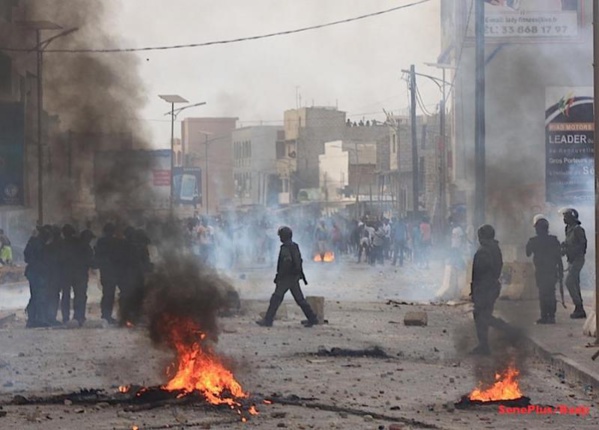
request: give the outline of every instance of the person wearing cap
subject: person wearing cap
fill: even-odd
[[[499,280],[503,266],[502,253],[498,242],[495,238],[495,229],[490,225],[483,225],[478,230],[478,236],[480,245],[474,256],[472,271],[471,296],[474,304],[474,319],[479,345],[470,353],[478,355],[490,355],[490,350],[488,340],[488,330],[490,326],[508,333],[512,331],[510,326],[503,320],[492,316],[495,302],[499,296],[501,285]]]
[[[567,275],[565,281],[566,286],[575,306],[575,310],[569,317],[573,319],[582,319],[586,318],[586,313],[583,306],[580,284],[580,274],[585,262],[585,256],[587,248],[587,241],[585,231],[580,222],[578,211],[572,208],[568,208],[561,211],[565,225],[565,241],[561,244],[562,254],[566,256],[568,263]]]
[[[264,318],[255,322],[260,326],[271,327],[276,313],[284,298],[286,292],[290,290],[296,302],[305,314],[307,321],[301,323],[308,328],[319,323],[316,315],[305,298],[299,284],[301,278],[307,286],[307,282],[303,270],[301,253],[298,244],[292,241],[292,232],[291,228],[285,226],[278,229],[278,235],[282,244],[280,250],[277,265],[277,273],[274,280],[276,287],[274,292],[271,297],[269,306]]]
[[[536,215],[533,220],[533,224],[536,232],[536,236],[529,239],[526,245],[526,254],[529,258],[533,254],[533,261],[535,268],[535,276],[536,282],[539,292],[539,299],[541,318],[537,320],[537,324],[555,324],[555,318],[556,306],[555,287],[557,282],[563,280],[563,265],[560,250],[560,243],[556,236],[549,234],[549,223],[545,217],[541,215]]]

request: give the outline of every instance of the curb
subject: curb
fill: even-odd
[[[531,342],[535,356],[542,360],[553,368],[559,371],[558,375],[562,380],[566,380],[575,384],[579,384],[581,389],[587,391],[590,386],[594,392],[599,392],[599,373],[567,357],[560,353],[553,353],[541,342],[531,337],[527,337]]]

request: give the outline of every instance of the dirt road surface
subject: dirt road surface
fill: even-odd
[[[491,362],[466,355],[474,343],[474,333],[469,305],[441,306],[418,304],[387,304],[386,300],[412,299],[437,286],[431,276],[413,269],[360,267],[338,270],[319,267],[308,271],[310,283],[305,293],[326,296],[325,313],[329,323],[311,328],[302,327],[300,309],[292,302],[286,302],[287,316],[270,328],[259,327],[254,322],[265,309],[272,286],[272,271],[267,268],[229,275],[244,299],[242,314],[221,319],[221,332],[218,349],[230,361],[236,377],[256,401],[260,414],[243,423],[233,411],[207,408],[200,405],[172,405],[148,410],[126,411],[125,405],[44,404],[21,406],[11,404],[16,394],[26,398],[71,392],[86,388],[102,389],[109,393],[115,393],[120,385],[133,384],[155,386],[166,382],[165,369],[173,357],[169,352],[153,349],[144,328],[25,329],[23,312],[17,309],[17,319],[0,328],[0,416],[0,429],[42,429],[46,430],[207,428],[216,429],[389,429],[394,422],[400,428],[479,429],[596,429],[599,416],[595,394],[579,390],[531,356],[521,368],[520,384],[523,392],[537,405],[588,407],[590,412],[579,414],[502,414],[495,406],[463,411],[454,409],[453,404],[477,385],[474,368]],[[352,357],[326,355],[334,348],[360,350],[381,347],[388,357]],[[406,327],[403,323],[404,313],[416,310],[427,311],[427,327]],[[274,395],[280,398],[294,398],[296,405],[262,404],[260,399]],[[91,287],[90,319],[98,321],[97,288]]]

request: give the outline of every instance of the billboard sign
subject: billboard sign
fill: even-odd
[[[485,34],[486,42],[511,43],[558,41],[578,40],[582,21],[582,8],[579,0],[485,0]],[[465,13],[471,13],[467,35],[473,38],[475,29],[473,11],[466,10]]]
[[[546,201],[558,205],[594,205],[594,135],[593,102],[593,87],[570,88],[566,87],[548,87],[546,91],[546,110],[545,114],[546,144]]]
[[[174,202],[178,204],[186,204],[195,206],[202,203],[202,172],[200,168],[194,167],[176,167],[174,171]]]
[[[24,160],[25,121],[24,106],[22,103],[0,103],[0,206],[10,205],[11,206],[20,206],[24,205]]]

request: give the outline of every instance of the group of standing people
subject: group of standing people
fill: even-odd
[[[365,216],[356,226],[352,235],[352,241],[356,246],[357,263],[361,262],[362,258],[372,265],[381,264],[388,260],[394,265],[398,264],[403,267],[404,260],[408,258],[420,267],[429,268],[430,251],[432,246],[432,228],[428,218],[424,217],[420,220],[408,221],[404,218],[395,218],[391,221],[384,217],[380,220],[370,220]]]
[[[561,209],[565,226],[565,239],[561,244],[556,236],[549,234],[549,221],[542,215],[537,215],[533,220],[536,236],[529,239],[526,245],[526,254],[533,257],[536,281],[539,292],[540,317],[536,324],[556,324],[555,316],[557,304],[556,295],[556,285],[563,281],[564,272],[568,271],[565,282],[575,308],[569,317],[573,319],[586,319],[580,287],[580,273],[584,265],[587,243],[585,231],[580,222],[578,212],[572,208]],[[479,247],[473,258],[472,272],[471,295],[474,305],[474,318],[478,342],[478,346],[471,352],[486,355],[490,353],[488,338],[488,327],[493,327],[506,333],[513,338],[518,336],[518,332],[501,319],[493,316],[494,305],[500,294],[501,285],[500,281],[503,265],[502,253],[498,242],[495,238],[495,229],[489,225],[484,225],[478,229]],[[569,267],[564,268],[562,259],[565,255]]]
[[[135,321],[141,310],[141,301],[137,302],[142,295],[144,274],[151,269],[148,247],[150,241],[143,230],[126,227],[119,229],[111,222],[104,226],[102,235],[93,246],[92,241],[97,237],[89,228],[79,232],[72,224],[66,224],[62,227],[46,225],[37,227],[28,241],[24,251],[26,266],[25,274],[30,286],[30,299],[26,310],[28,318],[27,327],[46,327],[62,325],[74,321],[79,326],[83,325],[86,319],[87,294],[90,269],[99,269],[102,288],[102,297],[101,306],[102,318],[112,324],[117,322],[112,316],[116,289],[120,289],[121,307],[121,321]],[[58,319],[58,309],[61,311],[62,323]],[[73,305],[73,313],[71,316],[71,301]]]

